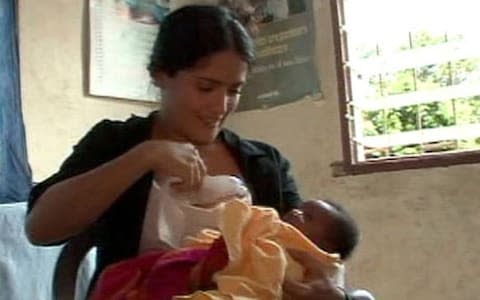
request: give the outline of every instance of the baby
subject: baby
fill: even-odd
[[[223,237],[215,241],[204,259],[193,268],[190,277],[191,288],[198,290],[216,290],[220,285],[228,288],[220,288],[221,292],[228,295],[248,296],[244,294],[235,294],[246,285],[253,291],[257,299],[279,299],[280,294],[274,281],[286,277],[297,281],[304,278],[304,267],[295,262],[284,250],[289,248],[298,249],[309,252],[319,259],[324,267],[324,274],[338,286],[344,287],[344,269],[343,262],[350,257],[359,240],[359,232],[357,224],[347,211],[337,203],[327,200],[310,200],[302,203],[299,208],[295,209],[283,216],[283,222],[276,218],[276,213],[272,213],[273,209],[251,206],[248,210],[245,205],[238,205],[234,201],[226,206],[222,222],[230,223],[221,227]],[[192,296],[177,299],[224,299],[214,296],[207,298],[205,294],[197,293]],[[283,248],[283,251],[276,251],[267,245],[272,242]],[[282,265],[281,252],[285,253],[287,260],[285,268],[277,265]],[[232,287],[231,280],[240,281],[236,287]],[[269,293],[261,293],[270,289]],[[252,270],[251,264],[255,265]]]
[[[253,231],[265,233],[269,228],[267,223],[271,223],[274,232],[283,232],[283,235],[275,237],[272,241],[281,241],[283,236],[288,238],[284,246],[301,244],[306,241],[329,253],[337,253],[341,260],[345,260],[350,256],[358,241],[358,228],[352,217],[340,206],[332,201],[320,200],[305,201],[299,208],[291,211],[282,218],[284,222],[276,221],[278,217],[271,209],[259,208],[235,200],[226,210],[223,222],[230,223],[230,236],[228,226],[220,226],[227,231],[222,233],[223,237],[214,236],[214,241],[206,247],[196,247],[184,248],[172,251],[152,251],[135,258],[108,267],[101,276],[94,291],[92,299],[108,299],[115,295],[116,299],[170,299],[177,295],[186,295],[195,291],[204,290],[212,291],[219,288],[221,278],[220,273],[227,271],[225,278],[232,278],[228,265],[235,264],[237,269],[233,272],[236,277],[235,282],[241,282],[243,276],[247,283],[256,282],[263,290],[271,282],[260,282],[255,278],[249,278],[250,274],[244,273],[237,266],[252,264],[248,260],[252,257],[249,249],[239,249],[244,247],[249,248],[252,242],[232,245],[231,233],[238,235],[233,240],[239,236],[238,232],[245,234]],[[177,299],[211,299],[203,295],[197,295],[198,292],[189,296],[180,297]],[[330,274],[339,286],[343,285],[343,273],[339,274]],[[334,256],[325,253],[327,263],[336,261]],[[248,225],[241,217],[245,215],[253,216]],[[278,298],[257,295],[258,299],[274,299]],[[291,239],[292,235],[303,235],[304,239]],[[259,268],[279,276],[277,271]],[[264,263],[252,258],[257,265]],[[242,261],[238,261],[239,255],[244,257]],[[232,262],[232,257],[236,257],[237,262]],[[242,208],[248,214],[241,214]],[[254,240],[263,240],[265,236]],[[190,219],[194,224],[195,219]],[[237,252],[231,253],[232,249]]]
[[[358,243],[359,237],[359,230],[355,221],[345,209],[337,203],[329,200],[310,200],[302,203],[298,209],[293,209],[282,217],[283,221],[287,222],[298,229],[315,244],[320,248],[330,253],[338,253],[343,261],[348,259]]]

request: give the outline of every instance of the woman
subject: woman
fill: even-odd
[[[231,131],[222,128],[224,121],[235,109],[238,103],[242,87],[245,83],[249,66],[254,58],[254,46],[251,38],[245,29],[228,10],[212,6],[187,6],[172,13],[164,20],[154,46],[149,69],[152,79],[162,90],[162,110],[151,113],[147,118],[133,117],[124,122],[104,120],[96,125],[75,147],[73,152],[62,165],[58,172],[33,188],[31,193],[26,228],[30,241],[38,245],[58,244],[89,228],[95,232],[98,258],[96,274],[112,263],[138,255],[144,219],[153,178],[167,176],[180,178],[181,182],[174,187],[179,190],[197,189],[206,174],[213,175],[228,174],[242,177],[251,190],[254,204],[269,206],[283,213],[297,206],[301,200],[294,181],[290,174],[288,161],[273,147],[263,143],[243,139]],[[324,299],[342,299],[343,293],[339,291],[338,296]],[[328,289],[337,291],[335,286]]]

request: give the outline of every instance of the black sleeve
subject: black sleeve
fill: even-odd
[[[282,211],[283,213],[287,212],[292,209],[298,207],[302,201],[300,194],[299,194],[296,182],[290,171],[290,162],[277,151],[276,150],[280,169],[280,175],[282,202]]]
[[[115,157],[116,132],[113,121],[105,120],[95,125],[79,142],[73,149],[73,153],[63,162],[58,172],[42,182],[34,186],[30,193],[28,201],[28,208],[27,213],[29,213],[35,204],[38,198],[51,186],[64,180],[86,172],[99,166]]]

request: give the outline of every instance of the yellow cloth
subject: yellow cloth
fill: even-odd
[[[237,200],[233,200],[224,204],[224,208],[219,219],[219,227],[228,249],[229,262],[226,268],[216,273],[214,279],[218,287],[217,291],[198,291],[190,295],[174,297],[178,300],[209,300],[232,299],[244,300],[249,299],[273,300],[282,298],[282,284],[285,278],[297,280],[302,280],[304,269],[288,255],[285,249],[290,248],[306,251],[313,254],[325,267],[324,269],[328,275],[334,277],[342,267],[341,262],[338,255],[328,253],[318,248],[299,231],[291,225],[281,221],[275,210],[256,206],[251,206]],[[205,236],[197,239],[202,244],[208,243],[208,237],[218,236],[210,232]]]

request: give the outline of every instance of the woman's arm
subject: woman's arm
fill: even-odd
[[[144,154],[147,147],[140,145],[115,159],[100,166],[84,173],[59,182],[49,187],[36,201],[35,205],[27,216],[26,227],[27,236],[32,243],[40,245],[53,243],[79,233],[98,218],[131,184],[149,169],[148,156]]]
[[[56,243],[80,232],[100,217],[130,185],[147,172],[152,171],[160,175],[178,177],[190,188],[198,186],[206,171],[194,146],[190,144],[152,140],[141,143],[122,155],[103,163],[98,163],[105,158],[94,154],[96,150],[102,153],[101,144],[111,142],[107,139],[99,141],[98,137],[82,141],[76,151],[63,165],[57,179],[54,175],[53,183],[45,189],[41,187],[35,192],[32,201],[34,205],[27,216],[26,229],[27,236],[33,244],[43,245]],[[93,144],[91,140],[98,141]]]
[[[325,300],[374,300],[374,297],[369,292],[362,290],[356,290],[352,292],[347,292],[342,288],[335,286],[334,282],[328,279],[324,271],[324,267],[320,262],[316,260],[314,256],[307,252],[289,249],[289,253],[294,259],[298,261],[307,268],[306,272],[309,276],[307,282],[300,282],[288,280],[285,280],[283,287],[285,296],[284,299],[307,300],[316,300],[320,299]]]

